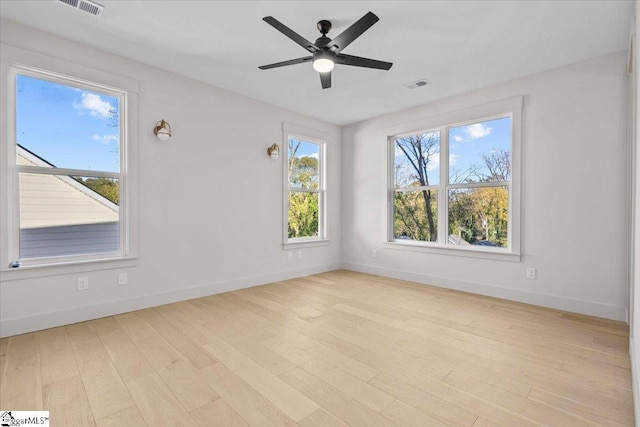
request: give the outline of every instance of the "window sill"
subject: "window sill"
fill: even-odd
[[[422,243],[402,242],[395,241],[393,242],[386,242],[382,244],[386,249],[427,253],[450,256],[456,256],[514,262],[521,262],[521,257],[520,253],[509,252],[505,249],[468,247],[468,248],[435,245],[426,245]]]
[[[307,240],[301,239],[296,241],[290,241],[286,243],[283,243],[283,250],[297,249],[302,248],[324,246],[330,245],[330,241],[327,239],[311,239]]]
[[[17,280],[51,276],[81,273],[102,270],[117,269],[134,267],[138,265],[138,258],[131,257],[129,258],[114,258],[98,260],[72,261],[55,264],[43,264],[39,265],[23,266],[14,269],[4,268],[0,270],[0,282],[7,282]]]

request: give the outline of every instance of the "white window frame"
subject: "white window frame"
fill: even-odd
[[[520,247],[521,151],[523,96],[513,98],[455,112],[440,115],[411,123],[388,128],[387,147],[388,159],[387,218],[384,243],[385,248],[452,255],[493,259],[520,262]],[[395,140],[402,137],[432,132],[440,131],[440,167],[439,184],[426,187],[437,190],[438,221],[437,226],[437,242],[394,239],[394,195],[396,191],[394,179],[395,167]],[[507,117],[511,118],[511,180],[506,182],[449,184],[449,129],[457,127]],[[448,206],[449,190],[459,188],[482,188],[485,187],[508,187],[508,213],[507,236],[508,241],[506,248],[469,245],[457,245],[448,243]],[[407,128],[416,129],[407,133]]]
[[[283,248],[287,249],[321,245],[328,244],[327,229],[327,202],[326,179],[327,139],[325,133],[288,123],[283,123],[283,154],[282,158],[283,170]],[[289,139],[294,138],[306,142],[318,144],[319,148],[319,166],[318,189],[305,189],[289,186],[288,177]],[[310,237],[289,238],[288,234],[289,214],[289,191],[313,193],[318,194],[318,235]]]
[[[137,81],[32,52],[1,44],[0,75],[5,88],[0,104],[4,113],[1,117],[4,133],[0,147],[2,158],[0,173],[0,197],[3,203],[0,213],[0,232],[3,237],[0,249],[0,269],[3,281],[71,272],[131,266],[136,264],[137,254],[137,230],[131,225],[137,220],[137,205],[135,193],[137,186],[137,175],[133,172],[137,163],[136,154],[132,147],[134,142],[132,136],[137,134]],[[116,173],[91,171],[68,168],[45,168],[17,164],[15,125],[16,115],[16,75],[23,75],[118,97],[120,104],[120,171]],[[9,263],[19,260],[20,221],[19,173],[117,178],[119,185],[119,248],[117,252],[74,255],[70,256],[31,258],[22,260],[20,268],[10,268]]]

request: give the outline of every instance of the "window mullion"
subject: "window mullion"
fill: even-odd
[[[446,245],[448,238],[448,199],[449,159],[448,134],[448,127],[444,127],[440,129],[440,188],[438,192],[438,243],[442,245]]]
[[[57,175],[83,177],[109,178],[120,179],[122,175],[119,173],[77,169],[58,168],[50,167],[33,166],[23,165],[18,165],[16,166],[18,173],[38,174],[49,175]]]

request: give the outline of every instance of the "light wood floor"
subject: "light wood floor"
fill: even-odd
[[[51,426],[262,426],[472,426],[477,427],[550,425],[555,426],[634,425],[627,327],[621,323],[347,271],[336,271],[13,337],[1,340],[1,410],[50,410]]]

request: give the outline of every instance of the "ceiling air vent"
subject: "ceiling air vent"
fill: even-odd
[[[58,0],[58,2],[63,3],[83,11],[91,14],[95,16],[99,16],[103,13],[104,6],[100,5],[89,0]]]
[[[428,85],[428,81],[425,79],[419,79],[419,80],[403,85],[405,87],[409,89],[414,89],[420,87],[422,87]]]

